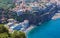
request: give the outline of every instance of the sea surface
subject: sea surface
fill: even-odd
[[[42,25],[38,26],[30,31],[30,32],[27,33],[27,38],[60,38],[60,19],[55,19],[57,20],[51,20],[48,22],[43,23]]]

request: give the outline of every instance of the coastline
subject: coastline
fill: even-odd
[[[27,34],[27,38],[55,38],[55,36],[58,38],[60,38],[59,34],[60,36],[60,19],[55,19],[57,20],[51,20],[48,22],[41,25],[43,26],[40,26],[35,29],[32,30],[34,31],[32,31]],[[56,35],[56,33],[57,33],[57,34]]]
[[[24,31],[26,33],[27,33],[33,29],[34,27],[35,29],[35,26],[31,26]]]
[[[56,20],[56,19],[60,18],[60,13],[56,13],[52,18],[52,20]]]

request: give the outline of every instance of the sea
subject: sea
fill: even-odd
[[[27,38],[60,38],[60,17],[59,19],[51,20],[42,24],[41,25],[36,27],[27,33]]]

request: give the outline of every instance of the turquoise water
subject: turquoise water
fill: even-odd
[[[60,38],[60,19],[55,19],[57,20],[52,20],[43,24],[39,26],[38,26],[30,31],[27,35],[28,35],[28,38]]]

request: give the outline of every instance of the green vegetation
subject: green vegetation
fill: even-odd
[[[13,33],[9,33],[8,29],[3,26],[5,24],[0,24],[0,38],[26,38],[25,33],[20,31],[14,31]]]
[[[5,24],[0,24],[0,26],[3,26]]]
[[[26,38],[25,33],[20,31],[15,31],[13,32],[15,33],[11,34],[11,38]]]
[[[0,38],[8,38],[9,34],[9,33],[8,29],[3,26],[5,24],[0,24]]]
[[[0,8],[9,9],[9,8],[13,8],[15,6],[12,0],[0,0]]]
[[[9,32],[8,29],[1,25],[0,26],[0,33],[8,33]]]
[[[8,38],[8,34],[6,33],[1,33],[0,36],[0,38]]]

